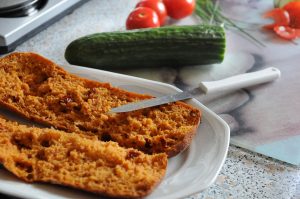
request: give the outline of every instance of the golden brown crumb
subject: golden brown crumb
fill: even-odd
[[[125,147],[138,149],[150,154],[163,152],[167,153],[169,157],[176,155],[187,147],[190,143],[200,120],[200,110],[194,108],[184,103],[180,102],[145,109],[127,113],[115,114],[108,114],[109,109],[128,103],[151,98],[151,96],[138,94],[129,92],[113,87],[107,83],[101,83],[77,77],[68,73],[54,63],[34,53],[14,53],[0,59],[0,105],[4,106],[32,120],[69,132],[81,132],[92,133],[98,136],[99,140],[106,141],[114,141]]]
[[[62,131],[51,129],[43,129],[35,127],[30,127],[13,122],[0,118],[0,162],[8,170],[23,180],[30,182],[47,182],[69,186],[110,197],[135,198],[143,197],[150,193],[162,179],[166,172],[167,160],[167,154],[162,154],[148,155],[134,149],[126,149],[113,142],[105,142],[81,137],[77,134],[66,133]]]

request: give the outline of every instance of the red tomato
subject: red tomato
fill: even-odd
[[[159,27],[160,25],[159,19],[158,16],[154,10],[150,8],[144,7],[141,7],[134,9],[129,15],[126,22],[126,26],[127,30],[134,29],[146,28],[150,28]]]
[[[164,3],[167,9],[167,12],[170,17],[176,19],[180,19],[188,16],[192,14],[194,10],[196,5],[195,0],[163,0]]]
[[[294,2],[290,2],[286,4],[283,8],[285,10],[289,13],[290,19],[290,27],[295,28],[300,28],[300,2],[298,1],[292,1]]]
[[[288,27],[289,26],[275,26],[274,29],[275,33],[281,37],[288,40],[292,40],[298,37],[299,35],[300,37],[299,32],[296,31],[296,29]]]
[[[273,18],[274,22],[273,24],[269,24],[262,27],[269,29],[273,29],[276,26],[288,26],[290,22],[290,20],[289,13],[286,11],[280,8],[275,8],[265,13],[264,16],[266,18]]]
[[[164,3],[160,0],[142,0],[135,6],[138,7],[147,7],[153,9],[157,14],[159,18],[160,24],[161,25],[163,25],[165,22],[167,15],[166,7],[165,7]]]

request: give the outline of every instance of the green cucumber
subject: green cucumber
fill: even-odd
[[[65,53],[66,60],[71,64],[108,70],[111,69],[134,68],[151,67],[163,67],[161,66],[174,67],[192,65],[211,64],[223,62],[225,47],[225,35],[224,30],[221,26],[203,25],[194,25],[192,26],[169,26],[158,28],[136,30],[120,32],[98,33],[86,36],[73,41],[67,47]]]

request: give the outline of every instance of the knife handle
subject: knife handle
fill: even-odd
[[[230,77],[225,79],[214,81],[205,82],[201,82],[199,86],[206,94],[210,93],[214,93],[222,91],[229,91],[243,88],[267,82],[272,81],[280,77],[281,73],[278,68],[272,67],[270,67],[265,69],[254,72],[246,73]]]

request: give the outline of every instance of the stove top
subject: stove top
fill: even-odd
[[[0,0],[0,54],[7,53],[13,51],[17,46],[25,41],[34,35],[47,27],[56,21],[72,11],[79,6],[88,1],[89,0],[8,0]]]
[[[5,17],[9,18],[16,17],[21,17],[28,16],[32,15],[36,13],[41,9],[43,8],[43,6],[48,2],[45,0],[12,0],[8,1],[4,0],[1,0],[0,3],[0,17]]]

